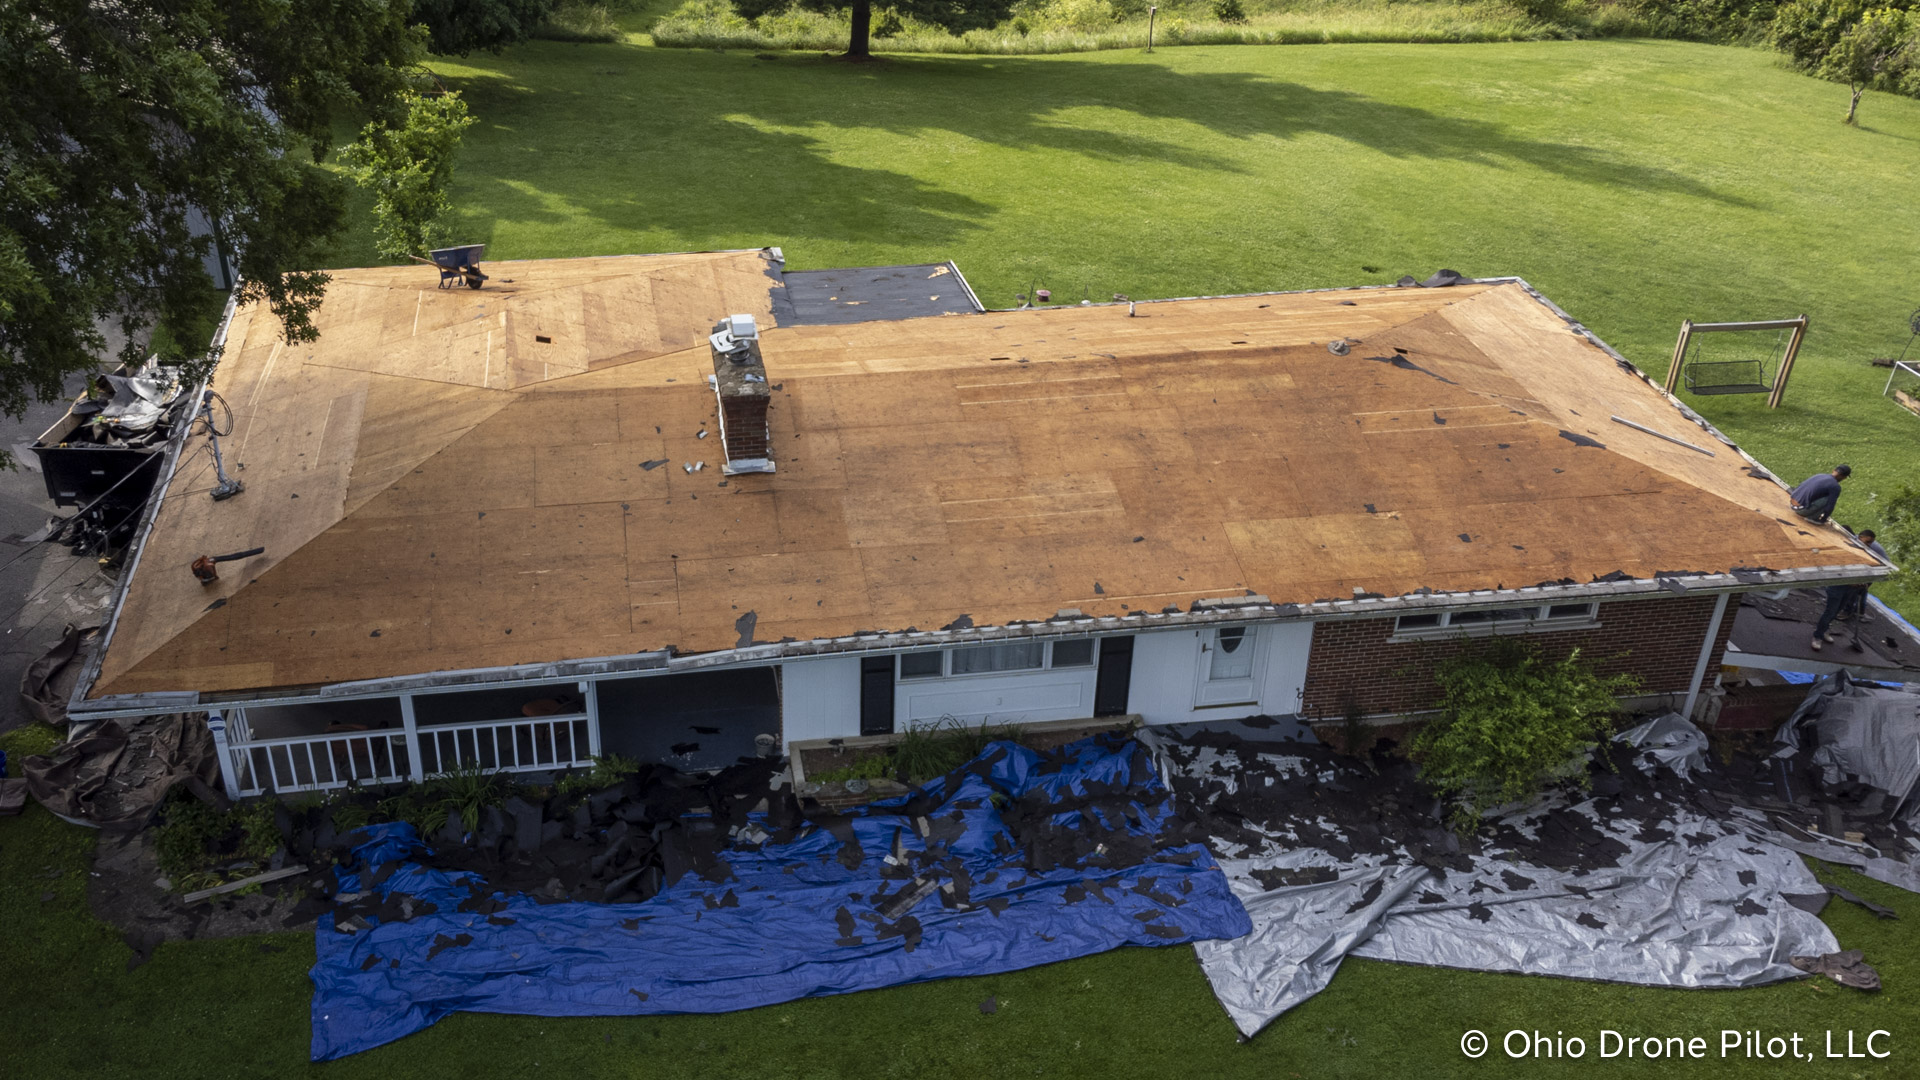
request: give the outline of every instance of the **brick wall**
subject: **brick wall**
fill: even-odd
[[[724,414],[724,433],[725,453],[730,461],[742,461],[769,457],[768,400],[765,396],[723,396],[720,400]]]
[[[1394,619],[1325,621],[1315,625],[1301,712],[1312,718],[1340,718],[1352,699],[1366,715],[1403,713],[1435,708],[1440,694],[1432,676],[1433,664],[1485,639],[1450,638],[1390,643]],[[1599,604],[1597,628],[1527,634],[1526,638],[1554,658],[1577,647],[1602,675],[1628,671],[1641,677],[1644,694],[1687,690],[1716,601],[1710,597],[1666,597]],[[1731,598],[1708,664],[1709,679],[1718,666],[1734,621],[1738,595]]]

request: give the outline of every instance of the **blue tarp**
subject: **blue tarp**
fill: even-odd
[[[1246,935],[1252,924],[1198,835],[1175,816],[1173,801],[1137,742],[1090,739],[1044,755],[1007,743],[995,743],[972,764],[922,791],[813,824],[784,844],[740,845],[721,852],[718,872],[686,875],[643,904],[540,903],[524,895],[492,895],[504,908],[472,911],[476,878],[414,864],[420,845],[409,825],[371,826],[354,852],[364,878],[342,871],[340,892],[405,893],[421,915],[360,928],[323,916],[316,934],[311,1056],[317,1062],[365,1050],[418,1030],[455,1011],[567,1016],[725,1012],[792,1000],[933,979],[1010,971],[1108,950],[1123,945],[1166,945]]]

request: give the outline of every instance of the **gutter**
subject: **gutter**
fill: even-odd
[[[1198,600],[1188,611],[1141,612],[1118,616],[1084,616],[1076,609],[1064,609],[1051,619],[995,626],[865,633],[839,637],[769,643],[683,656],[665,650],[621,656],[441,672],[321,685],[302,692],[225,693],[173,692],[112,696],[70,703],[70,715],[82,718],[128,716],[227,705],[278,705],[568,681],[585,682],[643,674],[670,674],[732,666],[765,666],[795,659],[890,653],[1010,641],[1042,640],[1199,627],[1388,618],[1403,614],[1539,605],[1562,600],[1634,600],[1674,595],[1711,596],[1763,590],[1882,580],[1894,572],[1887,566],[1746,571],[1449,593],[1419,591],[1396,597],[1366,596],[1353,599],[1277,604],[1259,595]]]

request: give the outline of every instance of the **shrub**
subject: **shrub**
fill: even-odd
[[[843,782],[854,779],[871,780],[884,778],[892,775],[894,769],[893,756],[889,751],[861,758],[849,765],[827,771],[811,778],[815,782],[826,783]]]
[[[1222,23],[1236,24],[1248,22],[1248,16],[1240,0],[1212,0],[1211,6],[1214,17]]]
[[[454,820],[468,833],[478,828],[481,813],[486,807],[498,805],[513,795],[516,789],[508,774],[486,771],[475,765],[438,774],[378,802],[372,816],[373,820],[404,821],[412,824],[423,838],[430,837]]]
[[[545,21],[532,31],[531,37],[567,42],[592,43],[612,43],[620,40],[621,33],[607,5],[568,0],[555,7]]]
[[[616,754],[609,754],[594,758],[593,766],[588,771],[564,775],[554,785],[555,793],[569,799],[573,799],[616,786],[639,771],[640,762]]]
[[[1611,735],[1619,708],[1615,697],[1639,687],[1632,675],[1598,676],[1576,650],[1561,660],[1546,660],[1531,643],[1517,638],[1495,638],[1483,647],[1440,662],[1434,675],[1443,693],[1441,716],[1419,728],[1408,746],[1425,782],[1453,804],[1450,819],[1457,831],[1472,832],[1488,809],[1536,796],[1548,783],[1559,778],[1590,749]],[[1573,775],[1583,787],[1589,782],[1584,768],[1574,768]]]
[[[949,716],[933,723],[912,725],[891,750],[859,759],[848,765],[809,777],[815,781],[825,783],[859,779],[875,779],[891,776],[909,784],[921,784],[957,769],[979,754],[994,741],[1021,741],[1016,725],[969,725]]]
[[[276,801],[261,798],[220,811],[181,791],[176,790],[162,806],[154,841],[157,864],[176,890],[183,892],[210,887],[258,872],[282,843],[275,821]]]
[[[1912,572],[1909,568],[1920,563],[1920,491],[1910,486],[1904,486],[1881,504],[1880,510],[1883,523],[1877,531],[1877,539],[1900,568],[1902,577]]]

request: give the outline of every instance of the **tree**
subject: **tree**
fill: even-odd
[[[359,141],[343,149],[341,159],[353,169],[356,182],[373,193],[377,252],[385,257],[400,260],[426,253],[441,241],[440,221],[451,207],[446,192],[451,179],[453,158],[463,132],[474,122],[458,93],[425,95],[409,90],[404,94],[405,112],[403,121],[396,125],[368,123]]]
[[[555,0],[412,0],[412,20],[426,29],[429,35],[428,46],[433,53],[464,56],[475,50],[498,52],[506,45],[522,42],[549,17],[556,6]]]
[[[136,335],[151,324],[190,326],[204,318],[211,289],[202,261],[217,242],[237,263],[245,301],[265,301],[282,321],[288,341],[313,339],[311,319],[328,277],[310,270],[345,216],[345,183],[315,163],[327,154],[336,122],[354,116],[390,117],[425,36],[408,26],[409,0],[8,0],[0,5],[0,283],[0,409],[18,416],[32,395],[58,396],[66,374],[91,368],[106,346],[95,322],[117,317],[131,339],[123,358],[137,361]],[[168,362],[188,362],[193,342],[177,335],[159,349]],[[193,227],[196,215],[214,223],[214,236]]]
[[[1867,89],[1897,92],[1920,65],[1920,43],[1916,42],[1913,22],[1907,12],[1889,8],[1880,8],[1867,12],[1843,33],[1815,73],[1831,80],[1848,84],[1852,96],[1843,122],[1854,125],[1860,99]]]
[[[1897,0],[1885,5],[1870,5],[1868,0],[1797,0],[1778,9],[1772,24],[1769,39],[1801,69],[1816,76],[1850,84],[1852,94],[1845,122],[1853,124],[1861,95],[1869,88],[1920,96],[1920,19],[1911,14],[1912,0]]]
[[[1016,0],[902,0],[887,6],[896,14],[941,27],[953,33],[992,27],[1007,18],[1013,10]],[[807,10],[828,14],[850,9],[851,26],[847,59],[864,60],[870,58],[872,0],[733,0],[739,14],[752,18],[787,9],[795,2]]]

